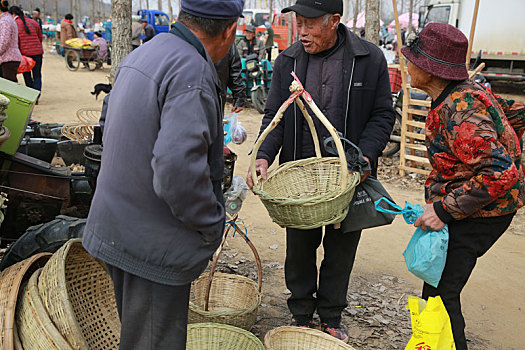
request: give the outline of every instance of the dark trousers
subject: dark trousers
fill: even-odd
[[[186,350],[186,339],[190,285],[178,286],[171,286],[155,283],[128,273],[113,266],[107,265],[110,274],[113,280],[118,310],[122,325],[120,344],[120,350]]]
[[[0,77],[12,81],[16,83],[18,83],[17,76],[17,70],[20,63],[21,62],[15,61],[8,61],[10,62],[5,62],[0,65]]]
[[[335,230],[332,225],[325,226],[325,233],[323,238],[322,228],[307,230],[287,229],[287,240],[285,270],[285,277],[287,288],[292,292],[288,302],[288,306],[294,318],[299,319],[310,318],[316,310],[322,321],[328,323],[340,321],[342,311],[347,305],[347,293],[350,275],[355,258],[357,248],[361,235],[361,231],[343,233],[341,229]],[[319,272],[319,281],[318,283],[317,254],[317,249],[323,242],[324,256]]]
[[[457,350],[468,350],[464,329],[465,323],[461,310],[460,294],[467,282],[474,268],[478,258],[485,254],[507,229],[511,222],[514,214],[492,218],[482,218],[466,219],[449,223],[449,243],[445,267],[439,285],[435,288],[425,283],[423,287],[423,299],[440,295],[450,317],[455,344]]]
[[[30,72],[24,72],[23,75],[26,86],[41,91],[42,85],[41,71],[42,65],[42,61],[43,55],[36,55],[34,56],[29,56],[35,61],[35,65]]]
[[[271,61],[272,57],[272,47],[268,47],[270,48],[266,48],[267,56],[267,60],[270,61]]]

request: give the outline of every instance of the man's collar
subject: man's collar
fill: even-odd
[[[194,47],[205,60],[207,60],[207,53],[202,43],[193,33],[189,28],[182,23],[178,21],[172,25],[171,33],[179,37],[187,42]]]

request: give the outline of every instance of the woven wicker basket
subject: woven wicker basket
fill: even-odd
[[[293,72],[292,73],[295,79],[290,88],[292,95],[284,102],[271,122],[258,138],[251,156],[251,174],[254,185],[253,192],[260,197],[273,221],[283,227],[303,229],[311,229],[330,224],[340,223],[347,215],[350,202],[360,178],[359,172],[349,174],[344,149],[336,130],[318,108],[313,101],[310,95],[306,92]],[[316,157],[287,162],[268,174],[267,180],[258,181],[255,164],[258,150],[268,134],[278,125],[283,116],[284,111],[295,101],[299,107],[309,126],[313,139]],[[312,117],[308,113],[301,99],[302,98],[333,137],[339,157],[322,157],[318,137]]]
[[[80,239],[72,239],[56,252],[43,269],[38,281],[38,290],[50,318],[73,349],[118,349],[119,345],[121,324],[118,315],[112,281],[103,264],[89,255],[82,246]]]
[[[264,344],[267,350],[355,350],[353,347],[321,331],[313,329],[298,327],[283,326],[269,331],[264,338]]]
[[[71,350],[72,348],[57,329],[51,320],[43,304],[38,291],[38,279],[42,269],[35,271],[22,291],[16,311],[16,321],[18,328],[21,343],[25,349],[36,349],[47,350],[52,349]]]
[[[204,273],[196,280],[192,283],[190,295],[188,322],[193,323],[209,322],[227,324],[247,330],[251,329],[255,323],[258,309],[262,299],[262,267],[259,256],[256,249],[246,235],[239,228],[237,231],[245,240],[252,250],[256,260],[258,269],[258,284],[252,280],[243,276],[223,273],[216,273],[215,270],[219,256],[221,250],[231,226],[231,224],[226,231],[219,249],[213,260],[209,273]],[[236,225],[234,219],[232,225]]]
[[[264,350],[264,346],[258,338],[248,331],[228,325],[212,323],[196,323],[188,325],[187,340],[186,350]]]
[[[0,343],[0,349],[7,350],[13,350],[15,347],[15,340],[14,329],[16,308],[20,287],[23,281],[27,279],[35,270],[43,266],[47,262],[51,255],[50,253],[41,253],[32,256],[29,258],[15,264],[2,271],[0,278],[0,322],[1,326]]]

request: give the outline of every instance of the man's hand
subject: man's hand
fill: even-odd
[[[255,165],[256,171],[257,176],[261,176],[262,179],[265,180],[267,179],[268,161],[265,159],[256,159]],[[247,175],[246,182],[250,189],[252,189],[254,185],[252,178],[251,167],[250,168]]]
[[[231,112],[233,113],[237,113],[241,112],[244,108],[243,107],[239,107],[233,106]]]
[[[364,171],[362,176],[361,177],[360,183],[363,183],[370,174],[371,174],[371,170],[366,170],[368,171]],[[369,163],[369,165],[371,164],[369,159],[365,156],[362,157]]]
[[[437,231],[441,230],[445,225],[445,224],[437,215],[434,209],[433,204],[428,204],[424,206],[424,213],[418,218],[414,224],[415,227],[421,227],[422,230],[426,230]]]

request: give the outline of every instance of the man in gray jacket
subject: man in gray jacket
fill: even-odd
[[[242,14],[244,0],[183,0],[178,21],[169,33],[160,34],[128,55],[119,66],[108,104],[104,130],[104,147],[101,169],[83,240],[84,247],[95,257],[106,263],[114,283],[117,305],[122,324],[120,349],[185,349],[190,283],[202,273],[221,240],[225,214],[221,187],[223,170],[223,143],[222,116],[218,80],[213,64],[225,56],[235,39],[237,18]]]

